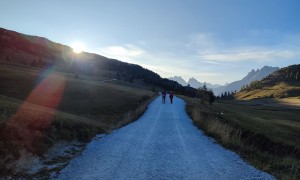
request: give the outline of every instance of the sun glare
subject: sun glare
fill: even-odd
[[[84,45],[81,43],[77,42],[72,45],[73,52],[78,54],[82,52],[84,49]]]

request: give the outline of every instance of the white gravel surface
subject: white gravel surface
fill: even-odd
[[[183,100],[175,97],[172,105],[168,100],[166,104],[161,104],[161,97],[157,97],[149,106],[146,112],[139,120],[111,133],[101,138],[95,138],[87,147],[82,155],[72,160],[66,168],[61,171],[58,179],[76,179],[80,180],[85,179],[181,179],[201,179],[205,180],[214,179],[228,179],[232,180],[239,179],[245,179],[249,180],[256,179],[274,179],[274,177],[251,166],[243,161],[239,156],[215,143],[212,138],[206,136],[193,125],[191,120],[184,110],[185,104]]]

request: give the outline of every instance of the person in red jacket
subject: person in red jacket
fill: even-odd
[[[173,97],[174,95],[172,91],[170,91],[169,96],[171,104],[173,103]]]

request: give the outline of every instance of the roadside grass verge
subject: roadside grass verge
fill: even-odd
[[[240,104],[234,101],[222,101],[214,103],[213,105],[201,104],[200,100],[186,97],[183,97],[187,103],[186,110],[196,126],[203,130],[206,134],[215,138],[217,142],[241,155],[246,160],[251,164],[262,170],[270,173],[280,179],[300,179],[300,146],[299,144],[300,130],[299,122],[300,124],[300,112],[296,109],[281,107],[269,107],[256,105]]]
[[[8,176],[14,174],[16,170],[21,173],[23,171],[19,169],[15,169],[12,164],[21,157],[21,152],[26,149],[30,153],[36,155],[41,156],[52,146],[56,143],[64,140],[67,141],[76,140],[86,142],[97,134],[105,132],[103,126],[98,122],[77,116],[36,105],[30,103],[26,103],[26,108],[18,109],[24,102],[15,99],[0,95],[0,141],[0,172],[1,176]]]
[[[112,118],[111,121],[107,120],[103,121],[98,121],[68,113],[47,108],[26,102],[26,108],[19,112],[15,115],[22,102],[18,100],[0,95],[0,148],[0,173],[1,177],[12,177],[11,175],[16,178],[21,176],[26,178],[26,169],[16,169],[15,161],[21,158],[24,149],[31,154],[43,157],[44,153],[54,145],[60,142],[65,141],[71,142],[75,140],[87,144],[96,134],[103,133],[109,133],[114,130],[126,125],[139,118],[143,114],[146,109],[148,104],[152,101],[153,97],[144,99],[140,103],[136,109],[132,109],[127,112],[120,114],[111,116],[107,116],[108,119]],[[60,165],[60,168],[46,171],[38,172],[38,177],[49,177],[51,172],[60,170],[65,167]],[[68,161],[73,157],[69,156],[64,158],[64,161]],[[19,123],[8,123],[12,120]],[[52,163],[52,165],[56,163],[55,159]]]

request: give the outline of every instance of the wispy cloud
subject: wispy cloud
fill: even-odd
[[[218,53],[212,54],[200,55],[198,56],[200,59],[207,60],[202,62],[211,62],[215,61],[222,62],[232,62],[251,61],[260,61],[260,62],[264,61],[268,61],[282,59],[286,60],[287,59],[295,58],[300,57],[300,53],[298,51],[288,50],[273,50],[269,49],[271,50],[261,51],[246,52],[226,53]]]
[[[127,45],[120,45],[112,46],[97,48],[94,52],[98,54],[100,54],[109,58],[116,59],[133,63],[134,61],[134,59],[141,57],[145,52],[144,50],[134,45],[130,44],[125,44]]]
[[[159,69],[154,64],[149,68],[164,76],[170,76],[179,75],[185,78],[194,77],[200,80],[204,79],[209,82],[221,83],[233,81],[244,76],[247,72],[253,68],[259,68],[264,65],[278,66],[282,64],[292,64],[296,59],[300,59],[300,43],[294,39],[299,39],[299,35],[280,35],[283,36],[277,39],[276,38],[279,34],[267,31],[259,34],[255,34],[256,38],[252,39],[254,35],[250,36],[245,36],[244,38],[230,39],[231,43],[211,33],[198,33],[190,35],[185,41],[178,43],[178,49],[181,53],[171,53],[165,52],[156,54],[155,59],[159,59]],[[259,41],[258,40],[266,35],[267,39]],[[232,67],[236,69],[236,71],[232,71]],[[268,43],[271,39],[272,43]],[[227,79],[223,79],[225,75]]]
[[[190,69],[179,67],[175,66],[177,65],[172,66],[168,66],[164,65],[160,66],[148,64],[143,64],[143,66],[161,75],[163,75],[163,77],[172,77],[176,75],[178,75],[186,79],[188,79],[192,77],[194,77],[198,79],[205,79],[210,80],[220,76],[221,75],[220,73],[212,72],[202,72],[198,70],[194,69]]]
[[[274,37],[274,33],[277,37],[279,35],[274,32],[264,31],[263,32],[257,31],[252,31],[250,36],[234,40],[230,40],[234,42],[234,43],[227,42],[221,39],[218,39],[216,35],[209,33],[199,33],[190,35],[186,43],[185,47],[193,50],[188,50],[188,52],[192,52],[191,56],[198,57],[196,58],[204,63],[219,65],[224,65],[219,62],[265,62],[281,60],[288,60],[298,58],[300,58],[300,45],[298,40],[300,40],[300,35],[287,35],[283,37],[277,39]],[[271,44],[265,43],[274,39],[279,42]],[[268,39],[262,39],[265,35]]]
[[[205,63],[218,65],[222,65],[222,64],[217,62],[211,61],[200,61],[204,63]]]
[[[216,48],[217,47],[221,45],[221,42],[217,40],[214,34],[210,33],[197,33],[189,35],[188,40],[188,41],[183,44],[185,44],[185,48],[189,51],[192,50],[198,53],[206,53],[213,52]]]
[[[280,38],[277,43],[268,44],[260,43],[256,44],[254,39],[247,41],[247,36],[240,41],[233,39],[234,43],[227,42],[210,33],[197,33],[192,35],[186,36],[186,39],[181,39],[181,41],[171,42],[172,46],[163,43],[159,44],[151,44],[151,42],[138,42],[135,44],[118,45],[98,48],[95,52],[104,56],[132,63],[138,64],[155,72],[164,77],[170,77],[178,75],[186,79],[193,77],[203,81],[214,83],[222,83],[229,82],[240,79],[252,68],[259,68],[263,65],[279,66],[281,64],[290,64],[300,58],[300,43],[294,39],[300,39],[298,35],[289,36]],[[261,37],[268,32],[257,34],[257,32],[252,32],[253,35],[248,37],[257,36]],[[156,46],[152,50],[151,46]],[[237,70],[232,71],[232,67]]]

